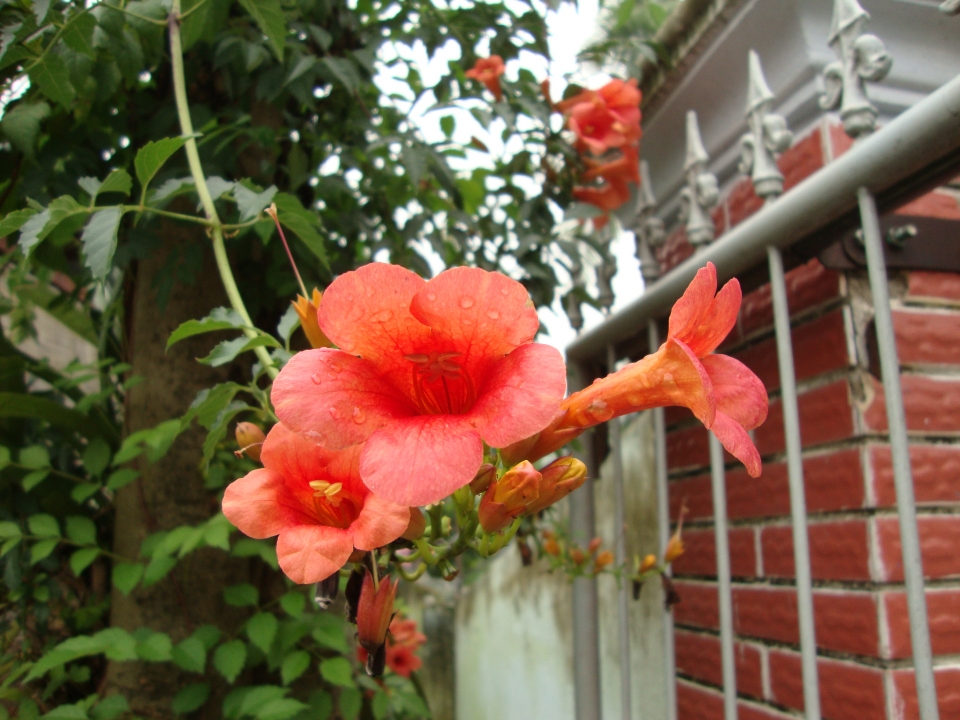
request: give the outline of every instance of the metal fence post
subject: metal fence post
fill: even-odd
[[[727,521],[727,504],[726,500],[724,450],[718,439],[710,432],[710,453],[718,584],[720,633],[725,720],[738,720],[732,598],[732,589]]]
[[[896,493],[909,619],[919,707],[921,720],[938,720],[939,715],[934,677],[921,554],[904,406],[899,374],[900,370],[893,327],[886,268],[878,216],[874,198],[866,188],[862,187],[857,191],[867,260],[867,266],[875,313],[874,317],[883,383]]]
[[[615,495],[614,530],[614,545],[615,565],[623,568],[627,560],[625,530],[625,509],[624,478],[620,418],[614,418],[608,422],[611,456],[611,467],[613,476]],[[632,720],[629,619],[629,583],[621,580],[618,592],[618,622],[620,641],[621,716],[625,720]],[[608,346],[607,361],[607,371],[612,374],[616,369],[616,352],[612,344]]]
[[[768,255],[777,347],[790,494],[791,516],[795,559],[805,716],[806,720],[821,720],[820,706],[809,544],[798,405],[789,314],[782,257],[778,248],[769,246]]]
[[[652,409],[654,422],[654,452],[658,505],[659,555],[663,558],[670,536],[670,523],[666,445],[665,416],[663,407]],[[676,675],[673,616],[671,610],[665,610],[663,614],[664,656],[666,691],[667,720],[677,720]],[[660,344],[656,320],[652,319],[648,321],[648,334],[649,352],[654,353]]]

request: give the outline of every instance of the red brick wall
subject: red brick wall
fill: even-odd
[[[918,717],[896,509],[882,385],[869,371],[879,365],[870,355],[869,294],[864,273],[838,274],[813,261],[788,273],[787,283],[798,384],[814,597],[821,703],[824,720],[912,720]],[[736,328],[723,349],[755,370],[771,394],[769,419],[753,434],[765,462],[762,477],[753,479],[729,456],[726,476],[740,719],[782,720],[803,710],[793,546],[777,363],[769,285],[746,295]],[[941,718],[960,718],[960,468],[960,274],[908,272],[891,277],[895,325],[908,423],[931,627]],[[680,720],[718,720],[723,717],[715,549],[707,432],[683,409],[667,410],[671,513],[674,521],[685,503],[685,553],[674,566],[681,603],[674,608]],[[779,160],[789,188],[850,147],[841,130],[833,126],[803,138]],[[747,179],[735,185],[713,215],[719,230],[741,222],[761,206]],[[904,213],[960,219],[956,193],[938,190],[900,209]],[[671,235],[660,256],[667,268],[691,253],[682,229]]]

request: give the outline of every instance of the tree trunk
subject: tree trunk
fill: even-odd
[[[225,369],[214,370],[195,361],[208,353],[213,340],[207,334],[182,341],[166,352],[167,337],[184,321],[206,316],[213,307],[226,304],[208,240],[201,230],[165,222],[161,228],[162,245],[139,262],[129,305],[129,360],[133,373],[145,379],[129,391],[125,420],[127,435],[182,415],[199,391],[225,379]],[[206,623],[235,628],[242,620],[236,609],[225,606],[222,590],[227,585],[248,580],[249,562],[228,557],[221,550],[203,549],[188,554],[160,583],[125,596],[113,589],[110,624],[132,632],[141,626],[168,633],[175,644]],[[219,510],[215,497],[204,488],[199,466],[205,432],[195,425],[179,436],[165,457],[150,466],[143,457],[140,461],[141,478],[117,492],[114,544],[115,552],[133,559],[138,557],[141,543],[150,533],[201,523]],[[124,693],[135,713],[157,717],[171,717],[170,702],[178,690],[199,678],[179,670],[172,663],[111,662],[107,673],[106,688]],[[160,309],[156,280],[167,265],[184,261],[198,245],[203,248],[202,266],[189,286],[177,279],[164,309]],[[208,703],[208,714],[219,717],[218,704]]]

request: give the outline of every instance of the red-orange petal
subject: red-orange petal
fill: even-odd
[[[759,378],[741,362],[729,356],[718,354],[710,354],[700,360],[710,376],[717,402],[717,411],[723,413],[748,430],[758,427],[766,418],[768,410],[768,399],[766,390]]]
[[[277,543],[278,561],[283,572],[293,581],[299,584],[309,584],[325,579],[344,566],[353,550],[353,544],[349,531],[321,525],[301,525],[283,529]]]
[[[762,465],[759,453],[744,428],[734,419],[722,412],[718,411],[711,430],[726,449],[744,464],[750,477],[759,477],[762,471]]]
[[[365,445],[361,458],[361,477],[371,491],[382,498],[401,505],[412,506],[423,506],[437,502],[471,481],[482,463],[483,445],[480,435],[470,424],[467,416],[445,415],[426,415],[396,420],[372,435]]]
[[[260,468],[252,471],[244,477],[233,482],[226,488],[222,503],[222,510],[227,519],[242,532],[252,538],[263,539],[279,534],[286,524],[279,499],[283,489],[283,477],[278,473],[268,468]]]
[[[350,528],[353,536],[353,544],[357,549],[369,551],[386,545],[400,537],[407,528],[410,518],[410,508],[405,505],[398,505],[390,502],[374,494],[368,494],[359,515]]]
[[[686,343],[691,340],[699,329],[716,293],[717,279],[716,269],[712,262],[708,262],[706,266],[699,269],[694,278],[684,292],[674,305],[669,318],[668,338],[674,338]]]

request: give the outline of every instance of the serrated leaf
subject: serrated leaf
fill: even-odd
[[[349,93],[354,93],[360,85],[361,79],[358,69],[355,63],[345,58],[335,57],[324,57],[321,61],[322,66],[326,68],[331,76],[346,88]]]
[[[13,145],[30,157],[34,154],[36,138],[40,129],[41,122],[50,115],[51,109],[47,102],[41,101],[34,103],[28,103],[20,102],[6,112],[0,122],[0,128]]]
[[[132,482],[139,476],[139,472],[131,468],[120,468],[109,475],[107,482],[107,487],[113,490],[118,490]]]
[[[54,401],[43,397],[21,393],[0,393],[0,417],[9,417],[28,418],[42,420],[61,428],[77,432],[86,437],[96,437],[102,434],[100,425],[83,413],[66,407]]]
[[[31,535],[37,536],[42,538],[51,537],[60,538],[60,529],[56,518],[48,514],[35,514],[28,517],[28,528]]]
[[[210,687],[208,683],[197,683],[186,686],[175,695],[171,704],[171,709],[178,714],[183,714],[193,712],[202,706],[206,701],[210,693]]]
[[[36,214],[36,211],[32,209],[24,209],[11,212],[0,222],[0,237],[5,237],[20,229],[30,218]]]
[[[49,11],[51,0],[32,0],[31,5],[37,20],[37,24],[41,26]]]
[[[143,575],[144,571],[144,567],[141,563],[121,562],[113,566],[112,575],[112,580],[113,586],[120,590],[123,595],[128,595],[138,583]]]
[[[235,182],[226,180],[218,176],[212,176],[205,179],[212,198],[217,199],[233,189],[236,184]]]
[[[48,540],[43,540],[36,543],[31,547],[30,560],[30,564],[33,565],[41,561],[51,554],[59,542],[59,539],[50,539]]]
[[[285,39],[287,32],[287,25],[279,0],[240,0],[241,4],[256,22],[263,33],[267,38],[271,49],[279,61],[283,61]]]
[[[118,192],[128,197],[132,189],[132,179],[128,172],[122,169],[115,169],[104,180],[99,189],[98,194],[103,194],[111,192]]]
[[[48,236],[62,221],[75,214],[87,212],[86,208],[81,207],[73,197],[66,195],[53,200],[47,209],[30,218],[22,227],[19,242],[24,255],[28,256],[36,244]]]
[[[81,238],[85,263],[96,280],[103,281],[110,271],[117,244],[119,226],[123,213],[122,209],[118,207],[111,207],[94,213],[84,230]]]
[[[256,614],[247,621],[246,628],[247,635],[253,644],[259,648],[265,653],[269,652],[270,647],[276,634],[279,624],[277,619],[273,614],[262,612]]]
[[[82,548],[72,553],[69,562],[70,566],[75,575],[79,577],[82,572],[96,559],[100,552],[98,548]]]
[[[70,81],[70,74],[66,65],[59,55],[47,52],[39,61],[29,67],[28,74],[32,83],[37,86],[44,95],[68,109],[76,96],[76,92]]]
[[[42,239],[40,236],[51,218],[51,212],[49,208],[32,216],[22,225],[20,235],[18,242],[24,255],[29,257],[32,250]]]
[[[96,58],[96,49],[94,45],[93,35],[97,25],[96,20],[90,13],[75,14],[64,28],[61,36],[65,44],[70,48],[91,58]]]
[[[292,303],[284,313],[279,322],[277,328],[277,332],[287,345],[293,333],[300,324],[299,316]]]
[[[233,640],[218,647],[214,654],[213,661],[214,667],[232,684],[242,670],[245,664],[247,653],[246,644],[241,640]]]
[[[353,670],[349,661],[343,657],[335,657],[323,660],[320,664],[320,674],[324,679],[333,684],[346,688],[350,688],[354,687]]]
[[[199,638],[189,637],[173,648],[172,657],[173,662],[180,668],[189,672],[203,673],[206,665],[206,648]]]
[[[255,217],[262,211],[269,206],[277,192],[276,186],[271,186],[265,190],[259,193],[249,189],[238,183],[233,190],[233,195],[238,207],[240,214],[240,221],[244,222]]]
[[[218,367],[233,361],[238,356],[243,353],[259,347],[280,347],[279,342],[271,336],[264,334],[260,334],[253,338],[242,336],[233,340],[223,341],[214,348],[208,356],[198,359],[198,362],[214,367]]]
[[[88,176],[78,178],[78,184],[91,198],[95,198],[102,183],[97,177]]]
[[[281,677],[283,685],[288,685],[302,675],[308,668],[311,662],[310,656],[307,652],[300,650],[292,653],[285,658],[281,665]]]
[[[167,348],[183,339],[196,335],[220,330],[244,328],[244,321],[236,311],[230,308],[219,307],[213,310],[207,317],[200,320],[190,320],[183,323],[169,336],[167,343]]]
[[[81,545],[96,545],[96,527],[91,519],[83,516],[69,516],[66,520],[66,534],[69,539]]]
[[[150,142],[139,150],[134,161],[137,177],[141,185],[145,189],[154,176],[168,159],[178,150],[182,147],[185,141],[184,137],[174,137]]]
[[[256,606],[259,599],[259,593],[255,586],[248,583],[244,583],[225,588],[223,592],[225,601],[229,605],[238,607],[251,606]]]
[[[301,76],[313,67],[317,62],[317,58],[312,55],[302,55],[297,61],[285,81],[285,85],[291,82]]]
[[[171,659],[173,646],[170,638],[167,634],[160,632],[151,632],[145,637],[144,637],[137,642],[136,650],[137,654],[141,659],[153,662],[166,662]],[[140,630],[137,634],[139,638]]]

